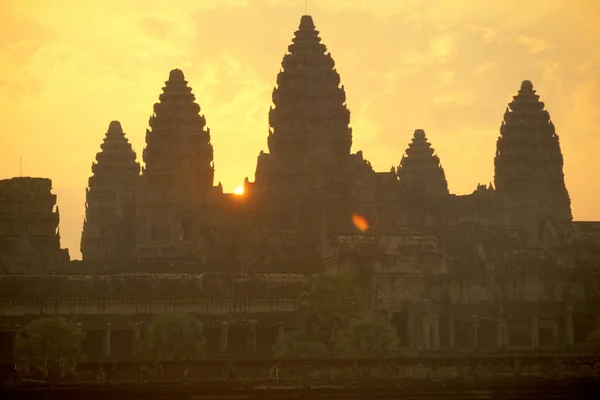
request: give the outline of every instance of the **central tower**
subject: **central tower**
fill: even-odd
[[[346,99],[344,87],[340,85],[340,77],[335,68],[335,63],[327,49],[322,43],[311,16],[306,15],[301,18],[299,27],[282,62],[282,68],[277,77],[277,86],[273,89],[272,99],[274,106],[269,111],[269,129],[268,144],[269,154],[261,153],[258,160],[256,175],[256,186],[280,192],[290,191],[297,193],[308,188],[325,184],[332,170],[337,170],[350,154],[352,142],[352,133],[349,125],[350,113],[345,103]]]
[[[283,59],[272,96],[273,105],[269,111],[268,153],[261,152],[258,159],[253,192],[257,198],[264,223],[279,228],[297,230],[305,253],[315,252],[319,245],[317,238],[325,231],[342,230],[350,226],[353,208],[352,189],[358,173],[373,170],[362,158],[362,153],[351,155],[352,131],[349,125],[350,113],[346,105],[346,96],[332,57],[321,39],[311,16],[304,15]]]

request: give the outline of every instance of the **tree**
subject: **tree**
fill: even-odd
[[[329,350],[321,340],[313,335],[313,337],[303,329],[299,329],[289,334],[285,335],[280,342],[275,345],[274,350],[274,358],[325,358],[329,356]]]
[[[306,334],[301,336],[310,336],[324,344],[331,354],[333,350],[337,336],[341,329],[354,319],[366,311],[368,307],[368,298],[349,275],[341,273],[325,273],[312,276],[306,283],[305,289],[301,296],[298,309],[298,315],[301,321],[301,325]]]
[[[340,332],[336,345],[336,353],[339,357],[358,358],[369,358],[388,357],[397,353],[397,345],[398,341],[397,336],[392,327],[388,324],[382,321],[367,316],[353,320]]]
[[[594,329],[588,333],[584,342],[583,345],[588,349],[595,352],[600,351],[600,329],[599,328],[595,329]]]
[[[351,276],[341,273],[325,273],[316,275],[308,279],[298,305],[299,328],[285,336],[274,348],[274,357],[281,358],[365,357],[383,357],[395,354],[397,339],[394,331],[385,323],[380,321],[370,313],[371,309],[369,298]]]
[[[18,358],[21,369],[26,373],[30,373],[36,370],[42,372],[44,379],[51,378],[51,372],[56,371],[62,377],[69,373],[74,373],[76,362],[82,358],[81,347],[84,333],[76,324],[61,317],[50,317],[35,320],[26,325],[17,342]]]
[[[204,354],[206,340],[203,332],[204,330],[202,323],[192,316],[187,314],[163,314],[158,316],[150,323],[144,343],[145,350],[148,356],[156,360],[185,360],[202,357]]]

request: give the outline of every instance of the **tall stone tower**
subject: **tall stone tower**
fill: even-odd
[[[449,194],[446,177],[438,156],[434,154],[434,150],[431,146],[426,137],[425,132],[421,129],[416,129],[413,138],[406,151],[406,156],[403,156],[401,161],[397,169],[397,173],[401,186],[408,192],[418,194],[424,194],[432,196],[440,196]]]
[[[255,191],[275,200],[265,202],[270,204],[270,219],[287,226],[318,226],[325,212],[328,217],[334,214],[325,211],[335,198],[346,198],[350,191],[351,176],[358,170],[371,168],[359,155],[351,155],[352,132],[349,126],[350,112],[347,107],[344,87],[340,85],[340,78],[331,55],[322,43],[311,16],[304,15],[282,62],[282,68],[277,77],[277,84],[272,95],[274,107],[269,110],[269,121],[268,152],[259,154],[255,178]]]
[[[509,207],[515,210],[519,219],[523,214],[549,217],[557,221],[572,221],[572,216],[569,195],[565,185],[563,169],[563,159],[558,136],[549,115],[530,81],[523,81],[520,90],[506,110],[498,139],[495,160],[495,184],[498,194],[508,202]]]
[[[135,218],[140,186],[140,165],[136,160],[136,156],[118,121],[111,121],[100,151],[96,156],[96,162],[92,166],[93,175],[89,179],[88,187],[86,191],[86,212],[81,241],[81,249],[83,260],[90,261],[113,259],[122,259],[128,257],[134,249],[135,243]]]
[[[259,156],[256,174],[256,185],[286,188],[300,192],[302,187],[314,182],[306,175],[307,169],[323,167],[327,164],[338,164],[341,159],[349,156],[352,142],[351,130],[349,124],[350,113],[345,104],[345,92],[343,86],[340,87],[340,77],[334,67],[334,62],[320,38],[311,17],[306,15],[301,18],[299,28],[282,62],[282,68],[277,77],[277,86],[273,91],[272,99],[275,106],[269,110],[269,122],[270,126],[268,140],[269,155],[263,153]]]
[[[214,175],[213,156],[213,148],[210,142],[210,130],[206,128],[205,117],[199,114],[200,108],[181,70],[175,68],[171,72],[149,122],[150,128],[146,133],[146,147],[143,154],[144,163],[142,203],[138,228],[139,245],[137,256],[199,258],[204,254],[202,247],[201,232],[207,221],[205,217],[210,213],[208,209],[208,199],[212,191]]]

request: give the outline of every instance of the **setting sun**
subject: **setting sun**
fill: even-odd
[[[236,195],[240,196],[244,194],[245,190],[244,185],[241,185],[234,189],[233,193]]]

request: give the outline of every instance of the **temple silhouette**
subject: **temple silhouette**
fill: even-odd
[[[352,133],[344,86],[310,16],[304,15],[283,60],[272,95],[273,107],[269,110],[268,151],[258,155],[254,181],[245,180],[243,195],[224,193],[221,183],[215,185],[209,115],[205,118],[181,69],[171,70],[150,118],[142,169],[119,121],[110,122],[86,190],[86,211],[81,240],[82,261],[72,261],[60,247],[58,210],[49,179],[21,178],[0,181],[0,302],[3,348],[12,347],[20,326],[39,314],[67,315],[81,322],[87,331],[87,352],[98,358],[130,357],[149,317],[164,310],[195,313],[205,322],[209,350],[221,355],[267,355],[279,336],[292,327],[295,299],[306,274],[324,271],[345,271],[366,276],[382,317],[396,326],[401,346],[417,351],[453,351],[569,348],[584,340],[589,332],[600,325],[600,222],[573,222],[569,195],[565,185],[559,136],[531,82],[524,80],[502,117],[495,155],[493,184],[479,184],[470,195],[450,194],[442,163],[423,130],[417,128],[398,165],[385,172],[376,172],[360,152],[351,153]]]

